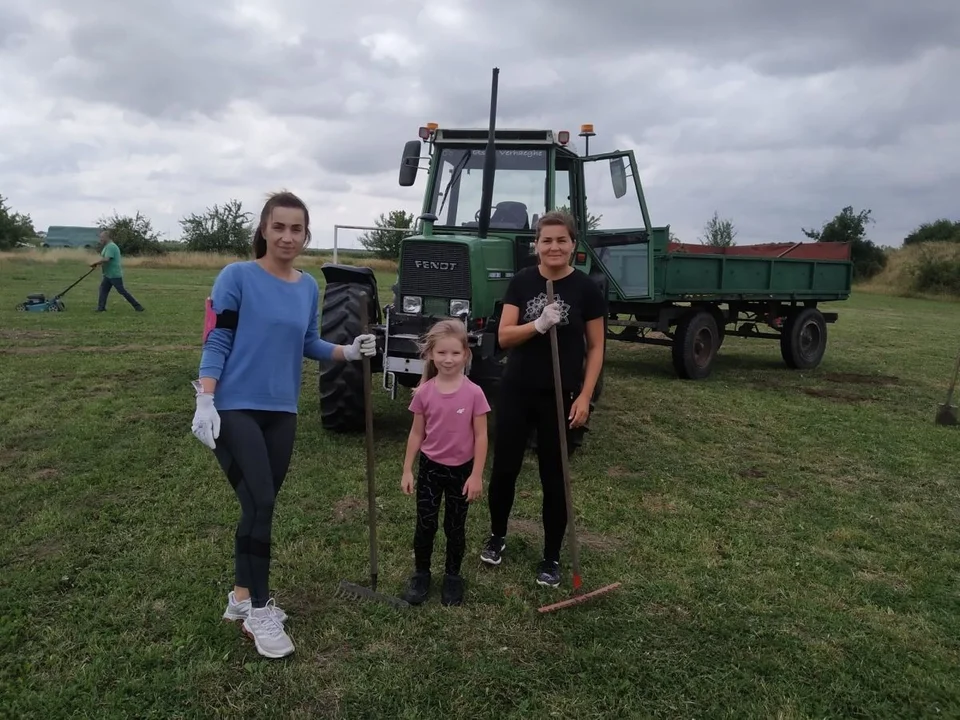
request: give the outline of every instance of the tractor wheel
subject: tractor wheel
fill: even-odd
[[[319,390],[321,424],[324,429],[339,432],[359,432],[364,430],[365,422],[362,362],[350,362],[320,361]],[[341,345],[350,344],[356,336],[362,333],[359,310],[361,293],[366,290],[365,285],[348,283],[330,283],[325,286],[322,303],[321,320],[321,338],[329,342]]]
[[[781,354],[787,366],[793,369],[812,369],[819,365],[825,352],[827,337],[827,328],[822,313],[815,308],[807,307],[789,315],[784,322],[780,338]]]
[[[673,364],[678,376],[684,379],[704,379],[709,376],[721,341],[719,328],[713,313],[705,309],[697,309],[681,317],[676,329],[672,345],[672,354]]]

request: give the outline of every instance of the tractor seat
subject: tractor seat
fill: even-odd
[[[513,201],[504,201],[497,204],[491,217],[489,226],[504,229],[529,230],[530,228],[527,206],[524,203]]]
[[[27,300],[45,301],[45,295],[42,293],[37,293],[35,294],[31,294],[27,296]]]

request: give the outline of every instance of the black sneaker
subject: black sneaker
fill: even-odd
[[[431,578],[430,572],[426,571],[416,571],[410,578],[405,592],[403,596],[404,600],[411,604],[416,605],[423,603],[426,599],[430,588]]]
[[[464,585],[462,577],[458,575],[445,574],[443,582],[441,597],[441,604],[446,606],[457,605],[462,605],[463,601],[463,597]]]
[[[485,546],[480,555],[481,560],[486,563],[492,565],[499,565],[502,559],[501,555],[505,547],[505,539],[491,534],[487,541]]]
[[[540,585],[557,588],[560,584],[560,572],[559,563],[555,561],[542,560],[538,566],[538,573],[536,582]]]

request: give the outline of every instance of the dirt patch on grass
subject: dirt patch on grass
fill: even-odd
[[[655,513],[665,513],[676,512],[677,506],[675,502],[660,494],[653,493],[643,495],[641,501],[643,508],[648,511]]]
[[[577,531],[578,541],[583,545],[599,550],[613,550],[622,546],[622,541],[616,538],[607,535],[589,532],[578,526]],[[542,527],[539,522],[522,518],[510,519],[510,530],[524,536],[534,538],[542,536]]]
[[[833,372],[825,373],[820,377],[830,382],[848,384],[861,384],[883,386],[895,385],[899,384],[899,379],[897,376],[883,375],[881,374],[873,375],[853,373]]]
[[[758,479],[766,477],[766,472],[755,467],[749,467],[739,471],[739,475],[742,477],[752,479]]]
[[[59,476],[59,471],[54,468],[42,468],[31,473],[31,480],[38,481],[45,481],[54,479]]]
[[[4,468],[13,464],[23,455],[23,451],[11,448],[0,450],[0,468]]]
[[[358,513],[364,509],[366,501],[360,498],[348,496],[340,499],[333,506],[334,518],[338,521],[343,521],[355,517]]]
[[[848,404],[867,403],[873,401],[873,398],[844,391],[824,388],[804,388],[803,392],[810,396]]]
[[[43,340],[52,338],[57,336],[57,333],[48,331],[13,329],[0,329],[0,340],[22,341],[27,340]]]

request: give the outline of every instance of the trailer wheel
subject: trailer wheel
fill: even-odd
[[[827,337],[827,327],[822,313],[815,308],[806,307],[788,316],[784,324],[780,338],[781,354],[787,366],[793,369],[810,369],[819,366],[825,352]]]
[[[709,375],[721,341],[718,326],[713,313],[705,309],[698,309],[683,316],[678,323],[672,345],[672,356],[675,370],[682,379],[704,379]]]
[[[364,430],[365,424],[362,363],[357,362],[320,361],[319,390],[321,424],[324,429],[339,432],[359,432]],[[362,331],[359,313],[360,294],[368,289],[364,285],[356,283],[328,283],[324,289],[321,316],[321,338],[329,342],[342,345],[351,343]]]

